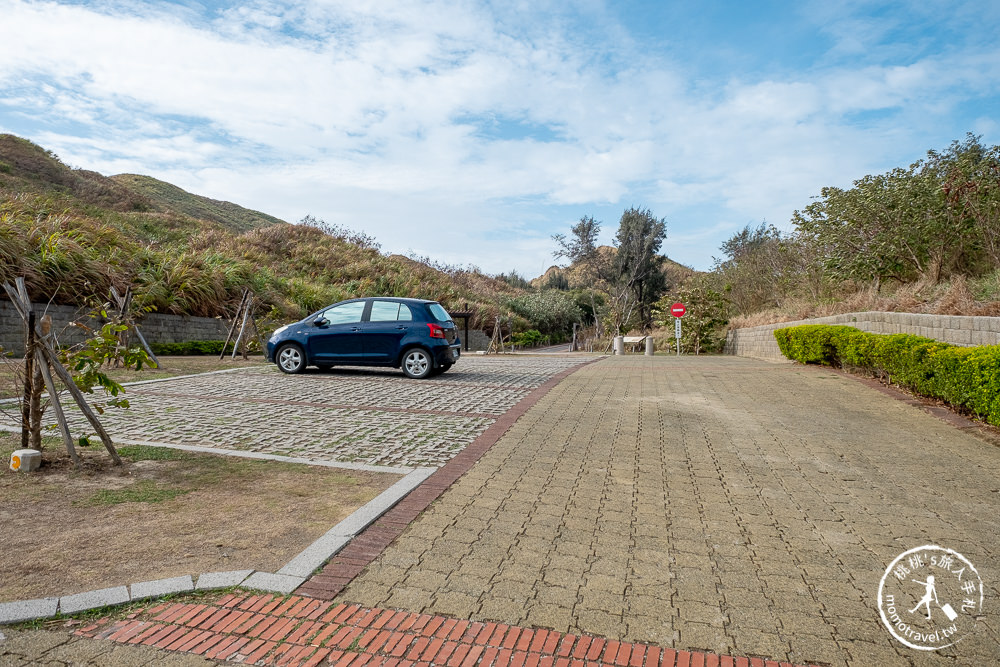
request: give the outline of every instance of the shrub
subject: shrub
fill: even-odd
[[[959,347],[931,339],[907,334],[885,335],[868,333],[847,326],[805,325],[775,330],[774,334],[782,353],[790,359],[801,362],[862,369],[926,396],[940,399],[954,406],[968,410],[991,424],[1000,425],[1000,346]]]
[[[151,343],[150,346],[155,355],[161,356],[218,355],[222,353],[224,341],[192,341],[169,343]]]
[[[530,347],[538,344],[542,342],[544,338],[540,331],[534,329],[530,329],[523,332],[513,334],[512,344],[524,347]]]
[[[531,292],[509,300],[509,306],[514,314],[522,317],[532,324],[543,334],[563,334],[572,330],[573,322],[580,322],[583,316],[582,312],[571,295],[554,289],[548,289],[535,292]]]

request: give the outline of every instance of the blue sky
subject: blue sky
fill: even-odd
[[[469,2],[344,0],[219,2],[141,2],[130,0],[59,2],[0,0],[5,46],[0,51],[0,132],[18,133],[54,151],[69,165],[110,173],[151,174],[198,194],[232,201],[294,222],[309,214],[374,235],[388,252],[413,252],[446,262],[537,276],[553,263],[551,237],[587,214],[604,222],[604,238],[610,241],[623,209],[638,205],[667,220],[666,254],[699,269],[709,268],[721,242],[747,224],[765,220],[781,228],[826,185],[848,186],[855,179],[909,163],[973,131],[990,144],[1000,144],[1000,2],[753,2]]]

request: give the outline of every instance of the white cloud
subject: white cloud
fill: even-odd
[[[0,54],[0,129],[31,125],[31,137],[76,165],[103,171],[149,173],[201,194],[226,199],[296,221],[307,213],[374,233],[389,249],[461,256],[490,270],[510,270],[512,261],[548,266],[549,234],[562,228],[565,207],[648,206],[680,228],[670,235],[689,246],[757,218],[782,223],[824,185],[845,184],[867,172],[898,164],[903,142],[925,150],[941,119],[970,98],[1000,89],[1000,49],[957,49],[904,61],[865,59],[857,55],[884,42],[899,18],[881,25],[862,15],[844,18],[827,9],[825,28],[839,41],[827,60],[803,71],[753,78],[714,73],[707,83],[680,64],[642,50],[619,24],[603,26],[608,44],[595,43],[576,29],[588,20],[609,20],[600,2],[576,8],[585,18],[566,13],[560,3],[487,4],[403,1],[250,2],[218,12],[138,1],[96,5],[0,0],[6,39]],[[482,240],[506,224],[524,237],[488,244]],[[995,133],[996,123],[980,113],[974,127]],[[447,230],[445,238],[424,244],[425,229]],[[527,205],[537,211],[528,223],[520,216]],[[529,135],[503,134],[516,124]]]

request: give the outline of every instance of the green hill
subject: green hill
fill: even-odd
[[[295,320],[328,304],[351,297],[388,295],[434,299],[457,311],[467,303],[483,322],[504,302],[524,291],[478,272],[437,268],[406,258],[384,255],[369,243],[354,243],[359,236],[337,227],[288,224],[265,214],[190,193],[147,176],[125,175],[109,178],[95,172],[71,169],[52,152],[13,135],[0,135],[0,282],[24,276],[33,301],[80,305],[105,302],[112,284],[120,290],[132,287],[137,303],[158,312],[211,317],[231,315],[245,287],[251,289],[263,301],[272,320]]]
[[[55,154],[27,140],[8,134],[0,134],[0,188],[47,194],[58,200],[68,197],[75,205],[90,205],[117,211],[140,210],[149,210],[153,205],[144,195],[95,172],[71,169],[60,161]]]
[[[227,201],[221,201],[193,194],[173,185],[148,176],[132,174],[121,174],[110,177],[112,181],[146,198],[156,211],[169,211],[199,219],[213,221],[235,230],[245,231],[273,224],[281,224],[285,221],[258,211],[247,209]]]

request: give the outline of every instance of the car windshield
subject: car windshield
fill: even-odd
[[[445,309],[439,303],[429,304],[429,310],[438,322],[449,322],[453,320]]]

